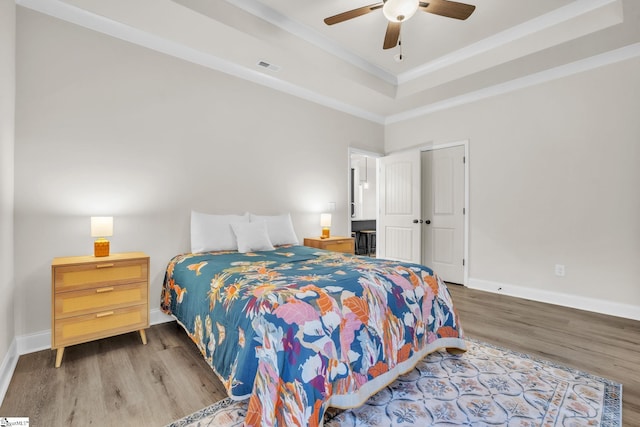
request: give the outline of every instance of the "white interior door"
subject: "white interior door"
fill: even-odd
[[[465,182],[464,178],[465,170],[464,163],[465,149],[463,145],[422,152],[421,156],[423,197],[422,202],[422,263],[430,267],[445,281],[460,284],[464,284],[464,232]]]
[[[377,257],[419,263],[421,263],[421,233],[419,220],[421,212],[420,196],[421,176],[420,152],[416,150],[386,156],[380,159],[379,194],[379,216],[377,224]]]

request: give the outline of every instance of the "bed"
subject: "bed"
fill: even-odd
[[[162,291],[161,309],[176,318],[223,383],[230,397],[236,400],[249,399],[245,426],[320,426],[327,407],[349,408],[361,405],[371,396],[410,369],[427,354],[441,348],[462,351],[466,349],[461,326],[445,284],[426,266],[332,252],[292,244],[267,251],[246,252],[226,251],[182,254],[174,257],[168,264]]]

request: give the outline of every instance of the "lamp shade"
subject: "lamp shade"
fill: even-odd
[[[320,217],[320,223],[321,227],[331,227],[331,214],[326,213],[322,213]]]
[[[399,22],[406,21],[414,15],[419,6],[419,0],[387,0],[383,7],[383,14],[390,22]]]
[[[113,217],[91,217],[91,237],[105,237],[113,235]]]

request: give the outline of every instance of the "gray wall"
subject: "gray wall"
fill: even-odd
[[[519,295],[550,296],[568,302],[577,297],[597,305],[599,300],[622,305],[640,320],[640,190],[640,59],[636,58],[551,82],[432,114],[421,118],[386,126],[386,152],[432,142],[436,144],[469,139],[470,152],[470,286],[492,288],[508,284]],[[561,278],[554,275],[554,264],[566,265],[566,276]]]
[[[189,210],[217,213],[238,213],[249,211],[259,214],[291,213],[299,238],[320,235],[319,215],[331,201],[337,204],[333,219],[332,235],[346,234],[348,222],[348,176],[349,146],[374,151],[383,150],[383,127],[291,96],[81,28],[25,9],[18,8],[15,207],[16,281],[18,285],[16,327],[18,336],[50,329],[50,264],[53,257],[91,254],[93,249],[89,228],[90,215],[114,215],[114,236],[110,239],[112,252],[145,251],[151,256],[151,309],[158,307],[164,269],[172,256],[189,250]]]
[[[14,293],[15,293],[13,240],[14,180],[14,133],[15,89],[15,14],[16,8],[13,0],[0,0],[0,296],[0,367],[6,359],[10,345],[15,336],[14,319]],[[0,400],[3,395],[2,386],[3,381],[0,381]]]

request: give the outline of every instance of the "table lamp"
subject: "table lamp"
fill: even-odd
[[[322,228],[322,232],[321,237],[323,239],[329,238],[330,236],[331,218],[331,214],[326,213],[322,213],[320,217],[320,224]]]
[[[113,233],[113,217],[91,217],[91,237],[98,237],[94,242],[94,257],[102,257],[109,256],[110,248],[110,242],[104,237],[110,237]]]

